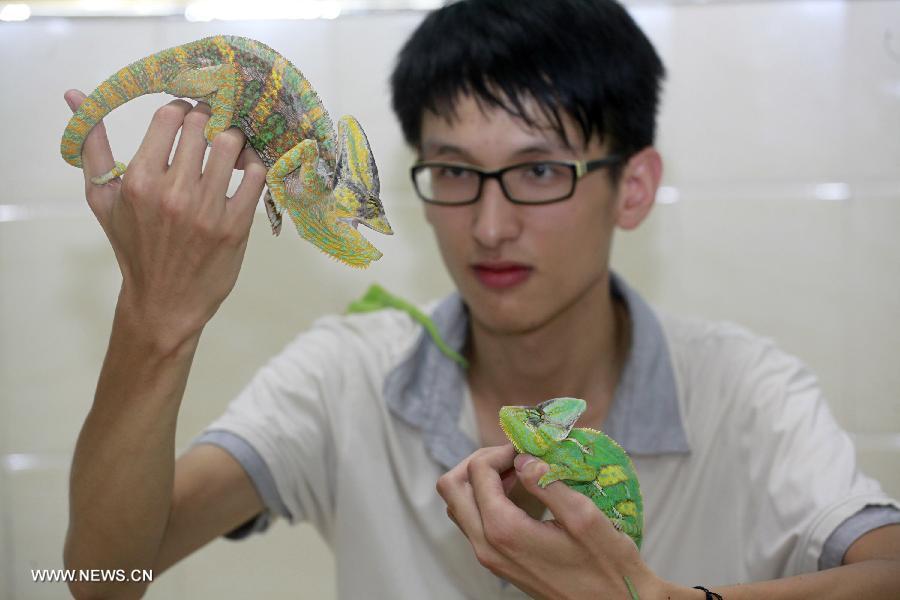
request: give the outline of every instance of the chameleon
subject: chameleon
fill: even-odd
[[[643,506],[638,479],[632,461],[618,443],[602,432],[588,428],[572,428],[586,408],[585,400],[577,398],[564,397],[551,399],[534,406],[503,406],[499,412],[500,427],[519,453],[526,453],[541,459],[549,465],[549,471],[542,476],[538,483],[542,488],[557,480],[590,498],[609,518],[615,527],[629,535],[640,549],[643,535]]]
[[[637,475],[633,463],[621,446],[611,438],[600,431],[588,428],[572,428],[586,408],[586,402],[580,398],[562,397],[548,400],[534,406],[503,406],[499,412],[500,427],[519,453],[526,453],[541,459],[549,465],[549,470],[537,482],[542,488],[557,480],[588,497],[611,521],[617,530],[625,532],[640,549],[643,537],[643,504]],[[632,600],[639,600],[636,590],[629,577],[623,576],[625,583]]]
[[[74,112],[62,136],[60,150],[65,162],[82,169],[81,149],[90,130],[111,111],[134,98],[151,93],[164,93],[208,103],[212,113],[203,133],[208,143],[229,127],[238,127],[246,136],[248,146],[255,150],[267,169],[264,201],[274,236],[280,234],[283,211],[287,211],[300,236],[343,263],[363,269],[383,254],[356,230],[360,223],[381,234],[393,234],[379,196],[380,186],[376,164],[367,138],[359,122],[350,115],[341,117],[336,129],[320,98],[308,80],[287,59],[263,43],[243,37],[218,35],[176,46],[135,61],[103,81]],[[125,174],[127,166],[117,160],[113,169],[90,180],[94,185],[104,185]]]

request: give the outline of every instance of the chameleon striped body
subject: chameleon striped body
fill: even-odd
[[[571,488],[589,497],[610,519],[616,528],[628,534],[640,549],[643,536],[643,504],[637,475],[632,462],[620,445],[602,432],[588,428],[572,428],[587,406],[583,400],[575,398],[555,398],[532,407],[520,406],[506,406],[500,409],[500,426],[518,452],[531,454],[549,464],[550,469],[538,482],[543,488],[558,479]]]
[[[341,117],[337,129],[312,85],[287,59],[259,41],[233,36],[214,36],[164,50],[129,64],[100,84],[72,116],[61,140],[61,154],[68,163],[82,168],[81,151],[86,135],[106,115],[129,100],[145,94],[163,92],[208,103],[212,112],[205,134],[208,141],[229,127],[238,127],[267,168],[266,208],[275,234],[280,232],[282,212],[287,211],[300,235],[340,261],[363,268],[382,254],[355,230],[359,223],[381,233],[392,234],[379,197],[380,186],[375,162],[362,126],[351,116]],[[118,162],[113,170],[91,180],[100,186],[124,174],[126,166]]]

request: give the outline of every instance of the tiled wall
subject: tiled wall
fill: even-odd
[[[774,339],[813,366],[839,420],[856,435],[864,468],[900,497],[900,368],[900,235],[900,2],[805,2],[636,4],[632,10],[657,45],[670,70],[660,123],[660,146],[666,162],[665,189],[651,219],[639,230],[618,237],[614,265],[650,299],[670,310],[737,321]],[[90,88],[122,65],[155,50],[213,33],[237,33],[263,40],[286,54],[305,72],[335,115],[352,111],[365,126],[382,170],[385,203],[397,236],[376,240],[386,257],[364,273],[342,268],[293,235],[271,238],[263,214],[258,214],[239,284],[204,334],[181,414],[177,440],[180,448],[217,415],[259,365],[318,315],[339,309],[376,280],[405,297],[423,301],[451,289],[405,174],[411,159],[390,113],[386,81],[397,47],[422,16],[409,13],[314,22],[191,24],[175,20],[44,20],[0,25],[0,117],[2,121],[0,215],[0,599],[66,598],[63,585],[31,583],[30,568],[59,568],[67,515],[66,484],[71,450],[90,401],[105,348],[119,277],[108,243],[83,201],[81,174],[58,159],[58,142],[69,113],[60,95],[68,87]],[[331,558],[314,531],[280,525],[271,534],[238,544],[219,540],[161,577],[148,598],[232,598],[333,597]],[[137,148],[149,114],[164,100],[158,95],[132,102],[108,118],[114,150],[125,159]]]

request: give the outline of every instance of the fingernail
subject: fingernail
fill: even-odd
[[[514,460],[514,465],[517,471],[522,471],[530,463],[536,460],[536,458],[530,455],[526,454],[518,454]]]

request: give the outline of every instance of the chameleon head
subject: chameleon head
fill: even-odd
[[[554,444],[566,438],[577,420],[586,408],[585,401],[577,398],[554,398],[532,407],[524,406],[505,406],[500,409],[499,415],[501,428],[518,451],[540,457],[546,453]]]
[[[335,218],[354,228],[362,224],[382,234],[391,235],[393,231],[386,217],[384,208],[379,197],[380,185],[377,168],[369,143],[360,123],[352,116],[347,115],[341,118],[338,124],[338,159],[336,167],[334,191],[335,203]]]
[[[358,121],[350,116],[343,116],[338,125],[338,157],[333,177],[327,185],[333,197],[326,214],[320,214],[316,220],[320,229],[305,237],[329,254],[348,265],[363,268],[373,261],[378,260],[383,254],[356,230],[360,223],[376,231],[389,235],[393,233],[385,215],[384,209],[378,196],[380,187],[377,169],[368,141]]]

